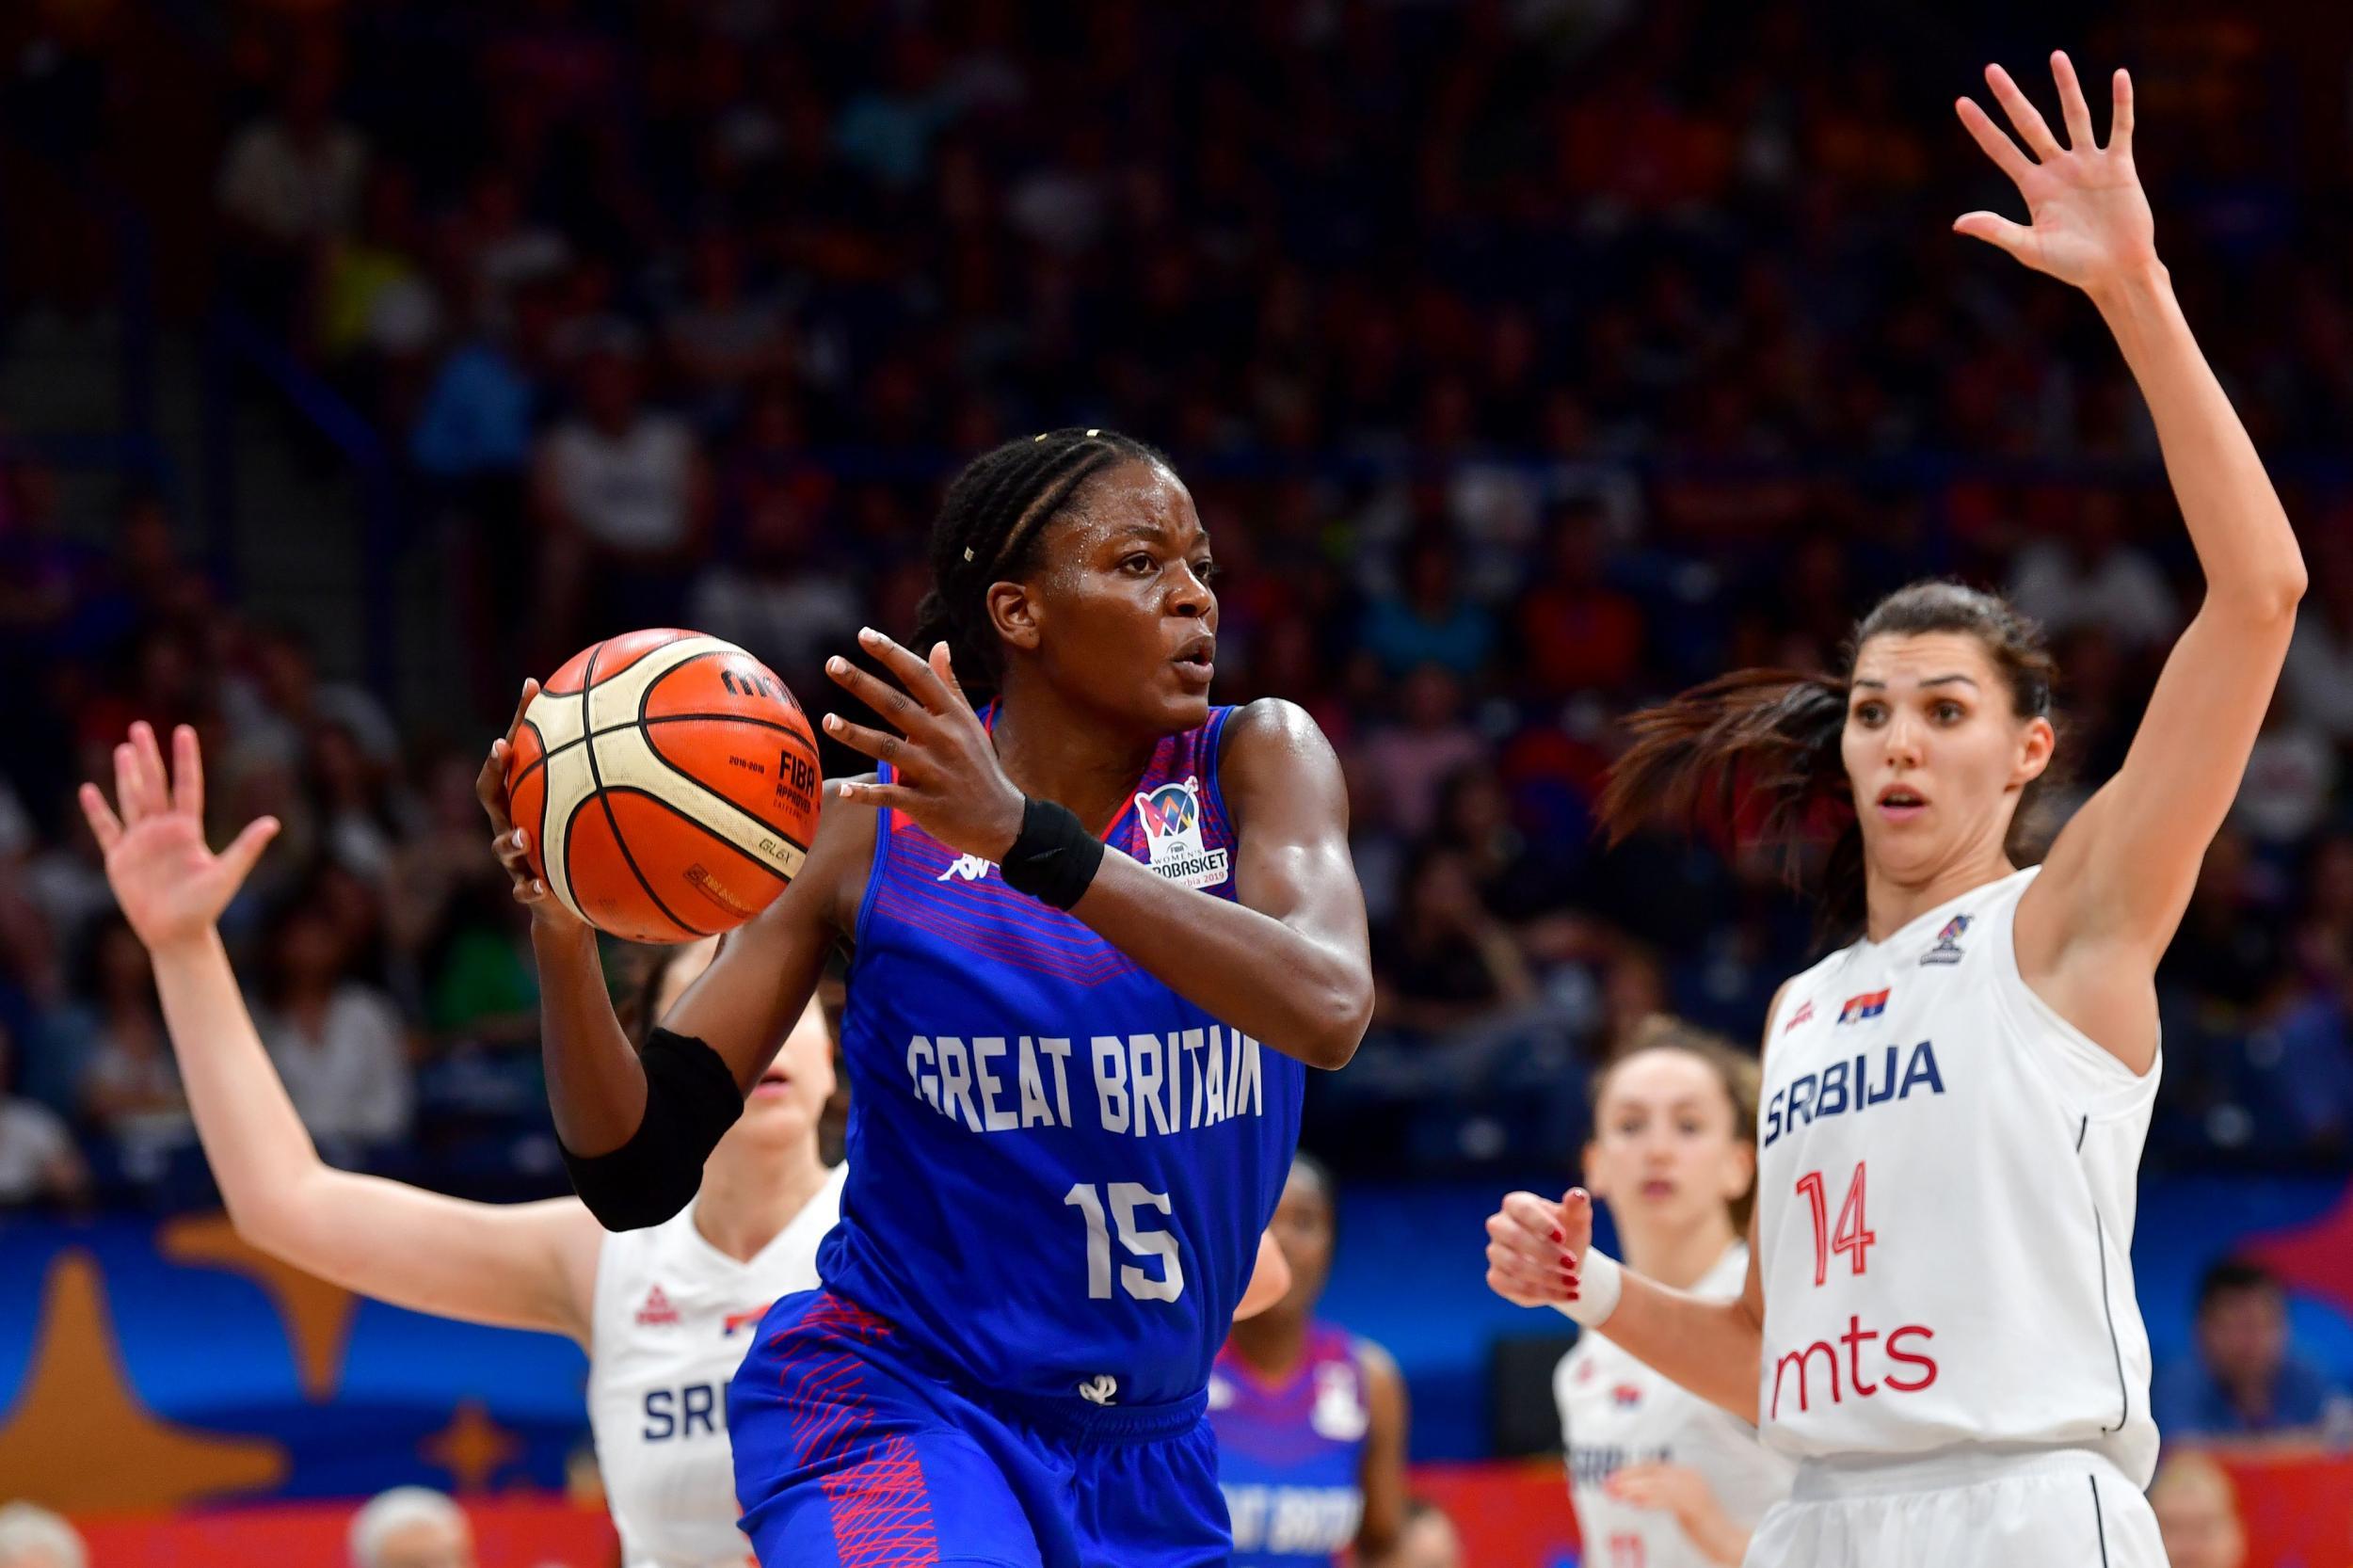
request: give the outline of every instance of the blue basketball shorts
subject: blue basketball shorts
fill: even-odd
[[[971,1386],[877,1316],[823,1288],[778,1301],[728,1388],[728,1412],[742,1523],[763,1568],[914,1568],[955,1564],[1007,1568],[1204,1568],[1228,1560],[1229,1527],[1204,1400],[1126,1408],[1015,1399]]]

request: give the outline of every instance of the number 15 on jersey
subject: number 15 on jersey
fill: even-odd
[[[1132,1182],[1106,1183],[1099,1196],[1094,1184],[1075,1183],[1064,1196],[1064,1206],[1079,1208],[1086,1228],[1087,1295],[1092,1300],[1111,1300],[1113,1294],[1111,1234],[1106,1209],[1126,1253],[1138,1260],[1159,1260],[1158,1273],[1133,1263],[1123,1263],[1117,1271],[1119,1287],[1128,1296],[1140,1301],[1174,1302],[1181,1295],[1185,1283],[1176,1234],[1140,1222],[1139,1210],[1152,1209],[1165,1216],[1173,1210],[1170,1196]]]

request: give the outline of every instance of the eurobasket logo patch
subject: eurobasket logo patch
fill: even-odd
[[[1959,940],[1974,921],[1969,914],[1957,914],[1938,932],[1935,943],[1920,959],[1921,966],[1959,964],[1966,955],[1959,945]]]
[[[1879,991],[1859,995],[1847,1000],[1842,1007],[1838,1021],[1840,1025],[1876,1017],[1885,1013],[1891,990],[1883,989]]]
[[[1225,882],[1229,876],[1228,852],[1223,848],[1205,850],[1201,840],[1202,822],[1197,777],[1189,776],[1180,783],[1171,782],[1133,797],[1145,838],[1148,869],[1166,879],[1191,888],[1205,888]]]

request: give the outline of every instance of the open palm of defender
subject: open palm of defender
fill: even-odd
[[[2038,109],[2001,66],[1989,65],[1985,79],[2018,135],[2014,141],[1970,98],[1956,100],[1956,113],[1978,145],[2017,187],[2027,205],[2030,223],[2025,226],[1983,210],[1957,218],[1954,231],[1993,244],[2026,265],[2091,293],[2137,265],[2155,265],[2153,216],[2133,161],[2134,98],[2129,73],[2120,68],[2113,75],[2110,137],[2105,148],[2096,141],[2089,106],[2069,56],[2058,51],[2050,58],[2069,142],[2063,148]]]
[[[82,784],[78,800],[104,856],[106,876],[134,932],[152,951],[203,935],[230,902],[280,825],[267,816],[248,824],[228,847],[216,855],[204,842],[202,773],[197,733],[185,725],[174,730],[174,762],[168,772],[153,728],[143,721],[132,725],[129,741],[115,746],[116,800],[112,805],[96,783]]]

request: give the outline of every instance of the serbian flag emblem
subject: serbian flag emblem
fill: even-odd
[[[1878,1016],[1884,1013],[1891,992],[1888,988],[1875,992],[1863,994],[1846,1000],[1837,1021],[1840,1025]]]

